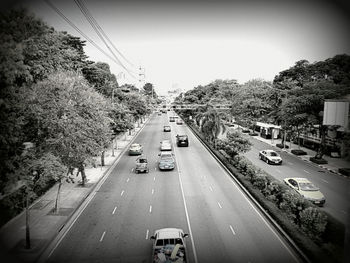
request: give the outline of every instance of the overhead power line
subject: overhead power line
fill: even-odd
[[[48,0],[43,0],[59,15],[71,26],[78,32],[89,42],[94,46],[101,52],[113,61],[118,64],[118,62],[101,48],[91,39],[83,32],[72,22],[57,8]]]
[[[124,68],[132,77],[136,79],[136,78],[129,68],[127,68],[113,51],[106,41],[106,39],[115,47],[108,37],[99,25],[82,1],[78,0],[74,0],[74,1],[83,14],[94,30],[99,37],[113,56],[118,62],[118,64]],[[117,50],[117,51],[126,61],[126,58]]]
[[[119,59],[114,58],[107,53],[88,36],[81,30],[71,21],[54,5],[48,0],[44,0],[48,5],[50,7],[60,16],[72,27],[80,34],[90,43],[102,53],[110,59],[115,63],[124,68],[132,77],[136,79],[136,77],[127,69],[124,66],[120,61]]]
[[[108,36],[101,27],[90,12],[88,8],[86,7],[85,2],[84,0],[78,0],[78,2],[80,2],[82,6],[85,10],[87,14],[91,19],[93,22],[97,27],[102,34],[112,46],[115,50],[130,66],[135,67],[135,65],[128,60],[122,53],[122,52],[118,50],[114,44],[109,38]]]

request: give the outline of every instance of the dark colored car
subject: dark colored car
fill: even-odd
[[[177,135],[176,138],[177,146],[180,147],[188,147],[189,145],[188,136],[186,135]]]
[[[171,131],[171,127],[167,125],[163,126],[163,131],[166,132],[170,132]]]

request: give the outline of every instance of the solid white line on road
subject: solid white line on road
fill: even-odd
[[[218,205],[221,209],[223,207],[221,205],[218,201]]]
[[[150,214],[152,211],[152,205],[150,205],[149,212]]]
[[[118,207],[115,207],[112,213],[113,214],[115,214],[115,212],[117,208]]]
[[[303,170],[304,172],[309,174],[311,173],[306,170]]]
[[[152,196],[154,193],[154,189],[152,189]]]
[[[296,261],[294,262],[299,262],[299,261],[294,254],[290,249],[282,240],[275,231],[269,224],[266,220],[261,214],[255,207],[245,194],[243,192],[237,184],[232,180],[229,181],[237,188],[237,189],[247,201],[250,205],[252,209],[253,209],[265,224],[271,231],[275,236],[281,243],[294,259]],[[229,179],[230,177],[227,173],[225,169],[220,166],[221,168],[228,176],[227,178]]]
[[[237,235],[236,234],[232,226],[231,225],[229,226],[231,231],[233,234],[233,235]]]
[[[126,182],[129,182],[130,178],[127,178]]]
[[[209,187],[210,191],[214,192],[213,191],[213,190],[211,186]]]
[[[122,190],[121,195],[121,197],[124,193],[124,190]]]
[[[106,233],[106,231],[104,231],[100,239],[100,242],[102,242]]]
[[[322,179],[320,179],[326,183],[330,183],[326,180]]]
[[[149,229],[147,229],[146,234],[146,238],[145,238],[147,241],[149,234]]]

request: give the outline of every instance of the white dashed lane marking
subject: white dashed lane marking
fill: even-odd
[[[221,205],[218,201],[218,205],[221,209],[223,207]]]
[[[327,180],[321,179],[322,181],[328,184],[329,182]]]
[[[106,231],[104,231],[100,239],[100,242],[102,242],[106,233]]]
[[[229,226],[231,231],[233,234],[233,235],[237,235],[236,234],[232,226],[231,225]]]
[[[213,190],[211,186],[209,187],[210,191],[214,192],[213,191]]]
[[[303,170],[304,172],[310,174],[310,172],[306,170]]]
[[[149,234],[149,229],[147,229],[146,234],[146,238],[145,238],[147,241]]]
[[[117,207],[115,207],[112,213],[113,214],[115,214]]]
[[[122,190],[121,195],[121,197],[124,193],[124,190]]]
[[[149,213],[152,213],[152,205],[150,205],[149,209]]]
[[[126,182],[129,182],[130,178],[127,178]]]

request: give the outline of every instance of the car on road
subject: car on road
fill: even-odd
[[[172,116],[170,117],[169,118],[169,122],[175,122],[175,118]]]
[[[163,126],[163,131],[166,132],[170,132],[171,131],[171,127],[167,125]]]
[[[172,146],[170,140],[164,140],[159,143],[161,144],[160,149],[162,151],[170,151],[172,150]]]
[[[263,150],[259,152],[259,156],[260,160],[262,160],[269,164],[282,164],[282,159],[278,153],[273,150]]]
[[[159,155],[159,157],[158,166],[160,170],[173,170],[175,167],[175,160],[172,152],[161,152]]]
[[[177,119],[176,124],[178,125],[182,125],[183,123],[183,121],[181,119]]]
[[[176,142],[178,147],[188,147],[189,145],[188,136],[186,135],[176,135]]]
[[[153,246],[152,250],[153,250],[152,256],[153,258],[152,263],[166,262],[180,262],[184,263],[188,262],[187,259],[186,243],[184,239],[189,234],[184,234],[183,230],[178,228],[164,228],[155,231],[154,235],[149,238],[153,240]]]
[[[295,178],[286,178],[284,179],[284,183],[303,197],[316,205],[322,206],[324,205],[326,200],[325,199],[324,195],[320,192],[319,188],[317,187],[311,182],[306,178],[299,178],[293,177]]]
[[[141,144],[137,143],[133,143],[129,148],[129,155],[141,155],[143,152],[143,146]]]
[[[148,161],[146,157],[142,155],[136,159],[136,162],[135,173],[138,173],[143,172],[148,173],[149,171],[148,165]]]

